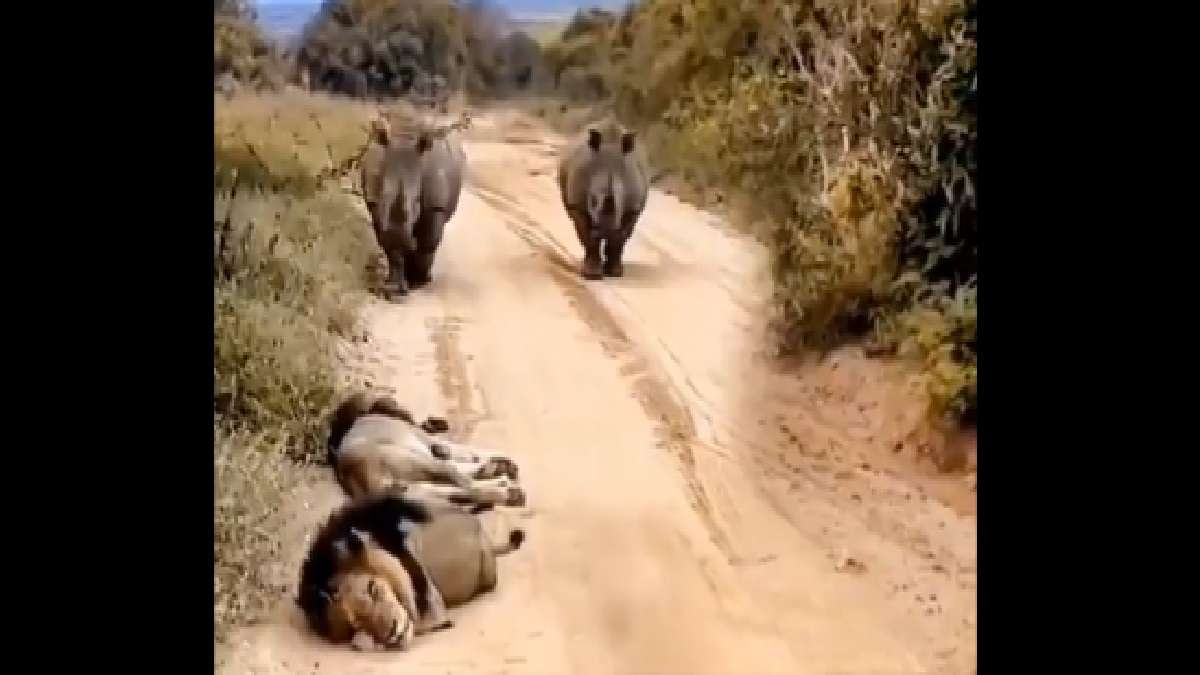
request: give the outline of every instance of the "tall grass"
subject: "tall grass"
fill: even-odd
[[[372,280],[369,270],[377,254],[367,218],[340,180],[366,144],[366,112],[355,104],[296,94],[215,99],[214,252],[214,398],[215,526],[214,555],[215,627],[220,640],[234,627],[261,618],[280,593],[264,570],[278,557],[279,509],[297,483],[298,463],[321,456],[321,425],[339,392],[337,344],[360,333],[358,314]]]

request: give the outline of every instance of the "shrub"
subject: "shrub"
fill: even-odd
[[[321,186],[333,179],[348,173],[366,146],[372,109],[367,106],[322,96],[293,91],[281,94],[237,96],[230,100],[216,98],[214,116],[215,189],[226,192],[232,187],[234,175],[243,188],[276,191],[291,195],[310,196]]]
[[[778,346],[784,352],[826,348],[845,340],[869,336],[877,350],[893,351],[924,365],[932,397],[931,415],[972,413],[975,396],[975,284],[977,240],[974,188],[976,177],[976,0],[642,0],[614,22],[577,22],[573,34],[548,50],[573,67],[591,59],[588,67],[606,82],[620,117],[643,128],[658,171],[671,170],[701,189],[713,186],[752,197],[742,215],[771,250]]]
[[[247,85],[254,89],[278,90],[283,87],[285,70],[284,60],[274,44],[265,36],[256,22],[255,14],[246,2],[219,1],[214,3],[214,84],[229,93],[233,85]]]
[[[378,255],[365,210],[338,184],[365,146],[365,112],[351,103],[291,94],[273,96],[240,96],[216,102],[214,201],[214,309],[215,615],[218,639],[224,639],[232,627],[261,617],[280,593],[265,565],[278,557],[278,509],[298,479],[296,460],[308,461],[322,455],[321,425],[339,394],[338,344],[359,332],[358,311],[373,280],[367,269]]]
[[[282,591],[280,581],[271,573],[272,565],[279,559],[280,547],[277,534],[282,523],[279,509],[298,484],[294,470],[281,450],[272,446],[269,440],[242,430],[236,431],[224,426],[216,426],[214,442],[214,629],[219,643],[225,640],[232,627],[264,618],[271,608],[271,603]]]
[[[522,32],[507,33],[509,21],[492,2],[453,2],[449,0],[327,0],[301,34],[296,64],[306,75],[313,88],[356,98],[410,96],[440,101],[451,89],[489,95],[500,95],[537,88],[547,80],[540,45]]]

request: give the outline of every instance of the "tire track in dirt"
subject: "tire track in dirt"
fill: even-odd
[[[555,283],[564,293],[582,321],[600,338],[604,353],[615,359],[625,359],[620,372],[631,376],[634,396],[654,426],[659,445],[678,460],[687,491],[688,501],[708,532],[711,541],[732,565],[742,561],[716,517],[713,503],[697,473],[694,445],[699,444],[690,408],[678,402],[682,398],[673,394],[673,386],[652,375],[653,368],[615,318],[581,282],[567,252],[532,219],[505,195],[493,189],[474,183],[469,188],[479,199],[497,211],[506,227],[535,251],[541,253]]]
[[[473,394],[475,390],[470,380],[465,357],[459,345],[459,337],[463,321],[462,317],[450,316],[426,318],[426,325],[433,348],[438,384],[443,397],[450,407],[446,412],[448,417],[457,421],[456,434],[460,442],[470,439],[479,423],[486,419],[486,414],[475,409]]]

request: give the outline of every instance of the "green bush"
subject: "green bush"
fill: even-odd
[[[546,80],[540,44],[522,32],[506,33],[506,19],[494,4],[483,2],[454,2],[450,0],[329,0],[323,4],[300,38],[296,62],[315,89],[357,98],[407,96],[440,99],[452,91],[468,91],[475,94],[502,95],[535,89]]]
[[[247,2],[218,1],[214,3],[214,82],[217,88],[228,88],[227,80],[259,90],[280,90],[284,83],[285,68],[284,60],[276,47],[264,34],[256,22],[255,15]]]
[[[826,348],[849,339],[868,338],[875,350],[896,352],[923,365],[930,383],[931,415],[972,414],[975,400],[975,287],[977,236],[974,185],[976,178],[976,0],[642,0],[610,24],[580,25],[570,38],[547,50],[552,54],[588,53],[569,62],[592,59],[589,66],[612,92],[612,103],[621,118],[643,127],[656,169],[675,173],[701,190],[713,187],[754,198],[737,200],[743,217],[770,248],[778,345],[784,352]]]

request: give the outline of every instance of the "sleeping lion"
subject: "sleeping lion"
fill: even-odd
[[[454,626],[446,611],[494,589],[497,584],[496,557],[516,550],[524,541],[524,531],[512,528],[505,544],[495,545],[486,534],[477,518],[441,497],[418,497],[397,493],[370,496],[355,500],[334,512],[317,535],[302,566],[297,602],[314,632],[336,643],[349,642],[357,648],[406,649],[415,636]]]
[[[442,496],[454,503],[488,508],[498,505],[525,506],[525,492],[516,484],[518,470],[515,462],[499,453],[481,449],[435,437],[426,430],[436,427],[434,417],[419,427],[409,412],[388,396],[370,396],[360,393],[350,397],[337,408],[332,416],[328,446],[330,461],[339,484],[352,499],[420,484],[423,495]]]

